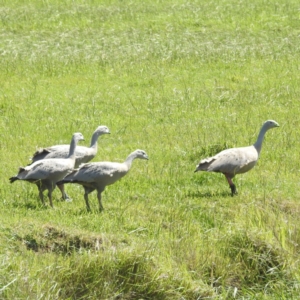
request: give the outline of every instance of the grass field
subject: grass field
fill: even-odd
[[[300,291],[299,173],[300,85],[299,3],[295,0],[247,1],[234,0],[172,1],[36,1],[0,1],[0,158],[1,162],[0,175],[0,299],[294,299],[298,299]],[[16,174],[19,166],[24,166],[38,147],[69,143],[74,132],[82,132],[86,139],[80,145],[88,145],[93,131],[100,125],[107,125],[112,133],[99,138],[99,151],[94,161],[123,161],[134,149],[144,149],[150,157],[149,161],[134,160],[130,173],[103,193],[104,212],[99,214],[96,193],[90,195],[91,213],[86,213],[82,186],[66,185],[67,192],[74,200],[70,203],[61,201],[58,189],[53,192],[55,209],[41,206],[36,185],[19,181],[11,185],[7,179]],[[255,142],[262,123],[270,118],[276,120],[281,126],[267,132],[259,162],[253,171],[234,178],[239,194],[232,198],[223,174],[193,173],[200,159],[212,155],[225,148],[250,145]]]

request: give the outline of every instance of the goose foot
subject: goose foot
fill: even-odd
[[[72,202],[72,198],[70,198],[70,196],[66,193],[65,192],[62,194],[61,201],[70,202]]]
[[[65,191],[64,188],[64,184],[62,184],[59,182],[58,181],[57,186],[61,192],[62,197],[61,200],[62,201],[68,202],[72,202],[72,200],[69,196]]]
[[[72,199],[68,197],[69,198],[64,198],[66,199],[62,198],[62,201],[64,201],[68,203],[72,202],[73,200]]]
[[[238,194],[236,188],[237,187],[233,184],[231,185],[230,186],[231,192],[231,196],[237,195]]]

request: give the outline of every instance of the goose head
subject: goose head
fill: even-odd
[[[138,150],[134,151],[134,154],[136,158],[144,159],[147,160],[149,159],[148,156],[144,150],[136,149]]]
[[[94,131],[94,135],[95,133],[98,137],[99,136],[103,134],[110,134],[110,131],[108,127],[106,126],[100,126]]]
[[[80,141],[84,141],[84,136],[79,132],[75,133],[73,135],[73,140],[77,142],[76,143]]]
[[[265,130],[270,130],[268,129],[279,127],[279,125],[276,121],[272,120],[268,120],[263,124],[263,128],[264,126]]]

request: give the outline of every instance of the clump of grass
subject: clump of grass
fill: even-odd
[[[258,237],[252,236],[245,232],[241,232],[230,236],[227,241],[226,254],[230,259],[231,262],[240,265],[239,272],[236,268],[234,271],[236,277],[232,280],[238,279],[243,287],[254,282],[259,287],[264,288],[267,283],[275,281],[279,278],[284,278],[289,279],[284,269],[285,261],[285,254],[282,250]]]
[[[90,235],[72,232],[72,233],[62,230],[50,225],[43,225],[42,232],[38,232],[22,233],[22,235],[14,234],[15,239],[19,240],[22,244],[26,246],[27,250],[32,250],[36,252],[43,253],[49,252],[54,253],[65,255],[69,255],[74,252],[91,251],[99,251],[102,247],[102,240],[101,236],[94,235]]]
[[[61,285],[62,287],[60,296],[64,298],[70,297],[78,299],[83,298],[87,295],[91,295],[91,289],[93,290],[92,294],[96,297],[111,297],[115,299],[166,299],[183,296],[191,299],[200,297],[207,297],[213,295],[213,291],[200,282],[194,286],[183,277],[178,274],[173,277],[171,274],[164,273],[149,254],[140,250],[136,253],[131,251],[125,251],[117,253],[111,257],[106,257],[105,260],[101,257],[89,259],[88,265],[74,260],[70,267],[74,271],[63,274]]]

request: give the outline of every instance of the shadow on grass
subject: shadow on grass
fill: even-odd
[[[218,192],[214,192],[208,191],[204,192],[200,191],[191,191],[187,192],[186,196],[192,198],[210,198],[227,197],[231,197],[231,195],[230,191],[226,192],[227,191]]]
[[[21,208],[33,210],[46,210],[51,207],[48,205],[42,205],[41,203],[29,202],[21,203],[23,202],[15,202],[11,205],[15,208]]]
[[[91,211],[89,211],[85,208],[79,208],[81,209],[77,209],[72,212],[73,215],[76,216],[81,216],[93,214],[98,214],[100,215],[104,212],[101,212],[97,209],[91,209]]]

